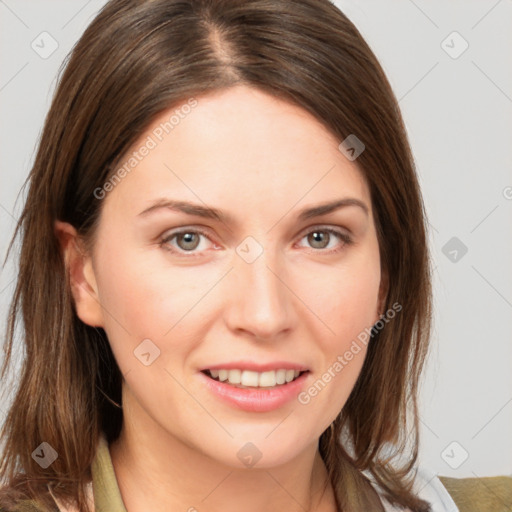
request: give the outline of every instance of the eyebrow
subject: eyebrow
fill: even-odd
[[[144,216],[161,209],[168,209],[184,213],[190,215],[217,220],[221,222],[234,224],[234,218],[227,212],[211,207],[185,201],[162,198],[153,203],[153,204],[138,214],[138,216]],[[362,201],[355,198],[344,198],[310,207],[301,210],[298,216],[299,222],[330,213],[344,207],[355,206],[361,208],[367,216],[369,213],[369,207]]]

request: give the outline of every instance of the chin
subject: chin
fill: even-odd
[[[240,469],[268,469],[277,467],[290,462],[308,448],[308,444],[304,442],[304,433],[291,433],[284,430],[279,433],[279,421],[271,429],[265,428],[265,432],[254,433],[256,429],[252,429],[253,435],[238,435],[216,446],[222,448],[212,453],[210,449],[207,454],[212,458],[228,466]],[[313,452],[316,450],[318,439],[315,439]]]

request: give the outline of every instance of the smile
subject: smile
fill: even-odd
[[[259,372],[249,370],[235,369],[213,369],[204,371],[210,378],[222,382],[241,388],[269,388],[279,386],[293,381],[300,376],[302,372],[298,370],[288,369],[282,369]]]
[[[258,371],[233,367],[229,369],[218,366],[217,368],[205,369],[198,372],[198,376],[207,389],[215,398],[232,407],[250,412],[256,412],[260,413],[273,411],[297,402],[298,395],[304,389],[306,381],[310,375],[310,370],[280,368],[273,370],[266,368],[260,368],[265,371]]]

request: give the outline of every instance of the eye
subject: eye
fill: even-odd
[[[172,232],[164,236],[159,244],[167,250],[179,256],[199,256],[201,252],[207,250],[209,246],[201,247],[202,238],[211,241],[215,250],[221,247],[212,242],[206,231],[195,229],[183,229],[181,230]],[[307,232],[300,239],[307,239],[307,242],[314,251],[321,251],[329,253],[334,253],[342,250],[344,246],[353,243],[351,237],[342,231],[328,227],[316,227]]]
[[[206,248],[202,248],[197,251],[195,250],[201,245],[201,237],[211,241],[206,232],[195,229],[187,229],[185,230],[177,231],[169,234],[161,240],[161,246],[170,251],[176,253],[190,253],[193,255],[197,252],[201,252],[202,250],[206,250]]]
[[[329,249],[324,252],[336,252],[342,249],[344,246],[352,243],[352,239],[345,233],[336,229],[328,227],[317,227],[307,232],[302,238],[302,239],[306,238],[311,247],[316,250],[320,250]],[[336,241],[338,241],[338,245],[336,248]],[[339,244],[340,241],[344,243]]]

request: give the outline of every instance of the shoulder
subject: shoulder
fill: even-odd
[[[460,512],[485,512],[490,511],[494,512],[512,510],[512,476],[493,476],[483,477],[455,478],[440,476],[440,480],[457,504],[459,508]]]

